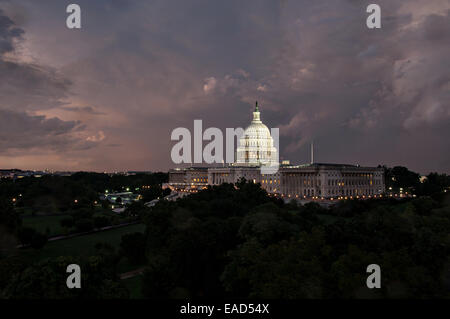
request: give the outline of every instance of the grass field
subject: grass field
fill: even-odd
[[[30,227],[36,230],[41,233],[45,234],[47,229],[49,230],[49,236],[61,235],[64,231],[60,224],[61,220],[69,215],[57,215],[55,216],[33,216],[22,218],[22,223],[24,227]]]
[[[53,215],[36,215],[34,216],[30,213],[22,213],[22,224],[24,227],[28,227],[32,228],[41,233],[46,234],[50,237],[65,234],[65,229],[61,226],[60,221],[70,215],[69,213],[65,214]],[[96,208],[93,216],[107,216],[112,217],[115,224],[122,222],[117,215],[111,211],[100,208]],[[47,234],[47,230],[50,232]]]
[[[82,236],[50,242],[49,242],[40,250],[36,250],[29,248],[21,251],[24,256],[36,261],[48,258],[63,256],[78,256],[85,257],[93,255],[96,253],[95,246],[97,243],[102,242],[107,243],[118,249],[120,245],[121,238],[124,234],[138,232],[143,232],[145,228],[145,224],[137,224],[118,228]],[[123,266],[119,267],[126,269],[123,271],[131,270],[127,265]]]

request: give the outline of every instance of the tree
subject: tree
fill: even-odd
[[[291,205],[270,197],[256,184],[242,181],[236,185],[226,184],[211,187],[174,202],[161,201],[145,215],[148,265],[143,284],[146,297],[154,298],[159,296],[183,298],[209,296],[248,298],[390,298],[413,296],[417,298],[442,297],[448,296],[448,276],[446,269],[450,252],[450,208],[448,199],[437,197],[395,200],[387,198],[380,199],[344,201],[328,209],[313,203],[302,205]],[[374,262],[383,268],[383,284],[381,290],[369,290],[365,284],[367,278],[366,267]]]
[[[69,217],[64,217],[64,218],[60,220],[60,225],[65,228],[69,228],[68,229],[74,226],[74,218],[71,216],[67,216]]]
[[[141,264],[145,262],[145,237],[143,233],[138,232],[134,233],[128,234],[122,236],[121,242],[120,244],[121,252],[132,264],[137,265]]]
[[[22,245],[30,245],[33,237],[36,233],[36,232],[33,228],[27,227],[22,227],[18,232],[18,238]]]
[[[166,255],[159,255],[154,257],[150,260],[148,265],[145,270],[143,277],[142,292],[145,298],[158,299],[166,299],[170,296],[170,292],[174,290],[174,278],[171,270],[172,266]]]
[[[150,211],[150,209],[144,205],[143,201],[136,201],[129,204],[124,212],[126,216],[143,218],[144,215]]]
[[[1,225],[0,226],[0,260],[5,257],[11,254],[16,250],[17,242],[16,236],[8,231],[5,226]]]
[[[48,240],[46,235],[38,232],[36,232],[32,238],[31,243],[31,247],[35,249],[40,249],[44,247]]]
[[[150,187],[150,188],[143,191],[142,192],[143,201],[145,202],[149,202],[159,197],[162,197],[163,192],[161,186],[159,185],[154,185]]]
[[[450,176],[446,175],[447,174],[430,173],[427,177],[425,181],[419,185],[417,194],[420,195],[434,195],[438,194],[442,192],[447,188],[450,187]]]
[[[96,228],[102,228],[111,225],[111,223],[110,219],[106,216],[102,215],[103,216],[98,216],[94,217],[94,224]]]
[[[268,244],[279,241],[283,239],[288,239],[299,231],[299,227],[285,220],[282,216],[281,210],[274,203],[268,203],[257,207],[254,211],[253,211],[243,218],[239,231],[239,235],[246,240],[253,238],[264,244]]]
[[[76,222],[76,220],[85,219],[90,219],[92,218],[94,214],[94,210],[90,208],[84,207],[77,207],[72,215],[72,216]]]
[[[332,249],[325,243],[325,233],[323,229],[317,228],[309,234],[303,231],[298,239],[292,238],[287,241],[282,241],[268,245],[263,245],[254,239],[247,241],[229,254],[231,261],[226,266],[221,278],[226,290],[235,297],[248,298],[271,298],[283,299],[316,298],[326,297],[324,263],[329,257]]]
[[[13,206],[11,202],[4,198],[0,198],[0,258],[7,255],[15,249],[16,243],[15,234],[18,228],[21,224],[21,220],[19,216],[15,211]]]
[[[396,189],[403,188],[411,188],[415,189],[420,183],[420,174],[410,171],[405,167],[400,166],[396,166],[392,168],[385,168],[385,179],[386,187],[392,187]]]
[[[18,235],[18,237],[21,244],[25,246],[29,245],[33,248],[36,249],[40,249],[44,247],[47,242],[47,236],[44,234],[39,233],[39,232],[32,228],[28,227],[23,227],[19,230]]]
[[[21,225],[21,221],[20,217],[16,212],[13,207],[12,202],[4,198],[0,198],[0,225],[2,225],[6,227],[6,228],[9,232],[13,232]]]
[[[95,251],[96,251],[95,255],[100,256],[104,262],[108,265],[111,267],[107,269],[111,272],[109,275],[113,277],[116,273],[118,263],[120,262],[121,256],[111,244],[104,242],[98,242],[95,246]]]
[[[101,256],[92,256],[85,261],[72,257],[60,257],[44,260],[34,264],[13,276],[5,289],[4,294],[6,298],[21,299],[71,299],[78,298],[95,299],[128,298],[128,291],[118,279],[109,271],[110,266]],[[82,289],[67,289],[66,282],[68,274],[65,270],[69,264],[79,264],[82,270],[81,281]]]
[[[77,220],[75,223],[76,230],[79,232],[88,232],[93,230],[94,228],[94,224],[92,220],[93,219],[84,218]]]

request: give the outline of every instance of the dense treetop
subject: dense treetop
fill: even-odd
[[[213,187],[173,203],[161,203],[146,215],[147,257],[149,263],[145,277],[144,292],[147,297],[195,297],[210,296],[221,297],[300,298],[359,298],[382,297],[389,298],[406,297],[413,298],[450,297],[450,199],[443,195],[401,200],[389,199],[343,201],[330,209],[326,209],[313,202],[300,206],[293,202],[286,204],[269,196],[257,185],[250,183],[240,183],[236,185],[227,184]],[[381,290],[371,290],[366,287],[367,266],[374,263],[382,266],[383,284]]]

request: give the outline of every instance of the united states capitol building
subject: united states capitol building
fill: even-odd
[[[240,138],[236,153],[236,163],[212,167],[200,167],[178,168],[169,171],[169,186],[173,191],[192,192],[205,188],[209,185],[219,185],[223,183],[235,183],[242,179],[260,184],[269,194],[283,198],[318,199],[367,198],[380,196],[385,191],[384,172],[382,168],[370,167],[363,167],[358,165],[315,163],[313,159],[313,150],[311,146],[311,162],[303,165],[291,165],[286,161],[278,163],[277,149],[268,127],[261,120],[257,102],[253,115],[253,119]],[[265,167],[271,168],[275,167],[274,173],[265,173]]]

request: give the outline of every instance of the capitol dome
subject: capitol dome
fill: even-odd
[[[265,165],[274,163],[277,156],[277,150],[274,145],[274,142],[268,127],[261,122],[258,104],[256,101],[255,111],[253,113],[253,119],[250,125],[245,130],[239,142],[239,145],[237,151],[237,164],[256,165]]]

